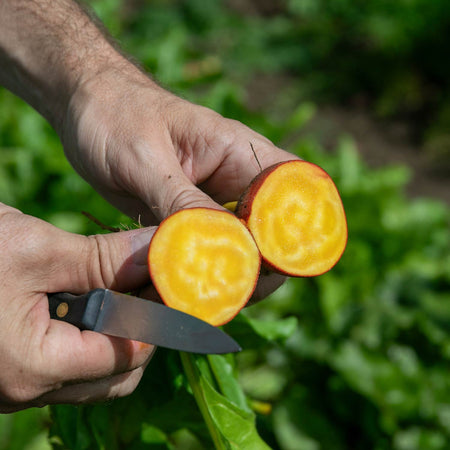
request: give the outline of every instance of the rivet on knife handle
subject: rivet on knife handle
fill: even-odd
[[[82,295],[75,295],[68,293],[60,293],[48,294],[50,317],[52,318],[70,323],[81,329],[93,330],[96,324],[104,299],[105,291],[101,289],[97,289]]]

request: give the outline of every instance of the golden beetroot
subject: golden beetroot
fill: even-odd
[[[214,325],[221,325],[232,319],[245,305],[253,294],[259,275],[261,259],[268,268],[288,276],[305,277],[319,275],[331,269],[341,257],[347,243],[347,224],[342,202],[336,187],[327,173],[319,167],[306,161],[294,160],[276,164],[262,171],[250,184],[237,203],[231,202],[223,206],[235,213],[206,208],[193,208],[176,212],[161,223],[150,244],[148,258],[150,276],[157,291],[166,305],[193,315]]]
[[[292,276],[313,276],[322,274],[332,268],[340,258],[345,248],[347,240],[347,223],[341,199],[336,187],[327,173],[316,165],[300,159],[276,164],[264,170],[253,180],[238,202],[235,213],[242,219],[252,234],[261,253],[265,265],[278,272]]]
[[[248,230],[232,213],[206,208],[193,208],[176,212],[162,222],[152,239],[149,248],[148,261],[150,274],[153,284],[166,305],[193,315],[213,325],[221,325],[232,319],[245,305],[254,291],[259,274],[260,264],[260,255],[253,238]]]

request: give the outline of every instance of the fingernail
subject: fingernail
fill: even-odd
[[[151,240],[156,230],[156,227],[151,227],[139,230],[136,230],[135,234],[131,238],[131,244],[133,259],[134,264],[139,265],[147,265],[147,260],[148,248]]]

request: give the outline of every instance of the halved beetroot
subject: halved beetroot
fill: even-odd
[[[252,236],[243,223],[231,213],[207,208],[193,208],[178,211],[163,221],[158,228],[150,243],[148,257],[149,270],[153,284],[166,305],[197,317],[213,325],[221,325],[232,319],[245,305],[253,293],[258,279],[261,260],[258,249]]]
[[[347,238],[347,223],[341,198],[335,185],[327,173],[315,164],[299,160],[293,160],[276,164],[262,171],[251,183],[238,202],[235,213],[246,225],[254,237],[265,264],[273,270],[291,276],[313,276],[322,274],[332,268],[340,258],[346,246]]]

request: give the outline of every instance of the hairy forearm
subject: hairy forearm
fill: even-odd
[[[59,128],[72,94],[80,84],[96,75],[109,67],[129,64],[114,48],[102,31],[79,4],[71,0],[0,0],[0,83],[33,106],[56,128]]]

